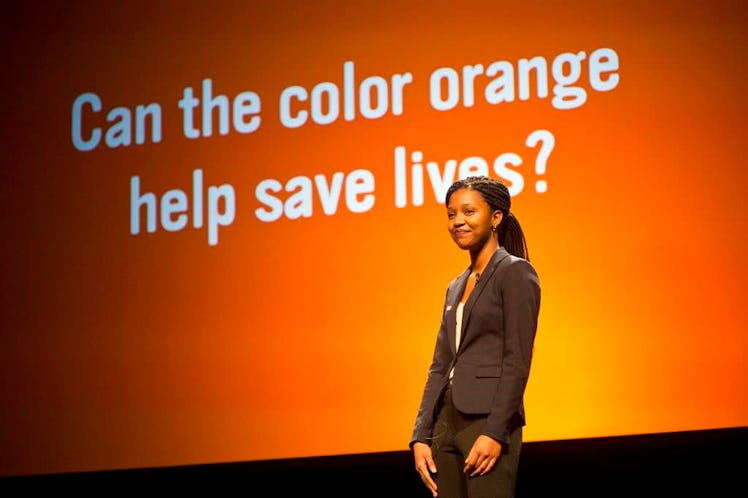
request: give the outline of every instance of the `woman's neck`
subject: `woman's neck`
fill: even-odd
[[[471,252],[471,271],[478,274],[482,273],[496,250],[499,248],[498,241],[492,240],[486,243],[480,250],[475,253]]]

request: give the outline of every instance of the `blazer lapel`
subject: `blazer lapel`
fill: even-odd
[[[468,329],[469,320],[471,312],[477,300],[492,278],[500,261],[510,254],[502,247],[495,251],[477,283],[474,288],[465,304],[463,312],[462,337],[464,338]],[[461,340],[461,345],[465,343]]]
[[[470,272],[470,268],[467,268],[456,280],[454,285],[450,289],[446,305],[447,309],[445,310],[447,335],[450,347],[454,354],[456,351],[456,311],[465,289]]]

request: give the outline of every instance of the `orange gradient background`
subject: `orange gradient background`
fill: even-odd
[[[526,394],[526,442],[748,426],[748,336],[746,332],[746,218],[741,199],[746,197],[746,11],[740,2],[526,2],[519,6],[496,2],[284,2],[77,2],[71,6],[12,2],[3,21],[2,205],[3,213],[3,328],[0,352],[0,475],[36,474],[406,450],[434,346],[446,284],[469,263],[447,235],[445,211],[427,185],[423,206],[395,207],[394,148],[423,152],[424,162],[481,156],[490,164],[503,152],[518,153],[525,185],[511,206],[523,226],[543,293],[532,371]],[[620,83],[608,93],[590,89],[586,59],[578,85],[587,90],[587,103],[573,110],[557,110],[548,97],[491,105],[481,99],[487,77],[478,77],[475,106],[437,112],[429,104],[429,75],[436,69],[544,56],[549,63],[560,53],[598,50],[611,48],[618,54]],[[357,79],[411,72],[402,115],[346,121],[288,129],[278,121],[278,96],[287,86],[333,82],[342,88],[344,62],[353,60]],[[209,245],[205,226],[178,231],[130,234],[130,178],[139,176],[142,192],[185,191],[192,202],[192,173],[201,168],[205,186],[231,184],[237,197],[234,223],[219,230],[219,244]],[[344,195],[336,214],[326,215],[316,197],[311,218],[258,221],[255,188],[260,181],[358,170],[369,170],[375,178],[375,206],[361,214],[347,210]],[[86,91],[99,95],[103,112],[86,114],[85,127],[105,127],[109,109],[159,103],[162,110],[162,142],[79,152],[70,139],[73,100]],[[212,78],[214,95],[255,91],[263,102],[258,131],[189,139],[183,135],[179,101],[186,86],[200,94],[204,78]],[[551,131],[556,140],[542,176],[534,172],[537,151],[524,141],[537,128]],[[537,180],[547,181],[547,193],[535,192]]]

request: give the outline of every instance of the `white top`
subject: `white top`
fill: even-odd
[[[460,302],[457,307],[456,312],[456,339],[455,350],[457,351],[459,348],[461,337],[462,319],[463,315],[464,303]],[[454,372],[454,367],[450,372],[449,378],[452,379]]]
[[[457,307],[456,314],[456,341],[455,350],[458,350],[459,348],[461,336],[462,320],[463,315],[464,303],[460,302]]]

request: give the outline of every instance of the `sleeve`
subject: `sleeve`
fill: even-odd
[[[435,422],[435,412],[440,395],[445,383],[452,360],[451,348],[448,343],[446,325],[447,307],[449,288],[445,297],[440,327],[437,336],[435,348],[421,400],[409,446],[412,447],[415,442],[422,442],[430,444]]]
[[[523,417],[522,406],[525,389],[528,381],[534,342],[537,326],[540,302],[540,286],[538,276],[534,268],[525,259],[519,259],[508,266],[507,273],[500,283],[503,311],[503,329],[504,337],[501,378],[495,394],[484,433],[504,444],[508,444],[509,434],[516,426],[516,417]]]

